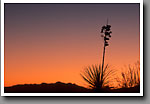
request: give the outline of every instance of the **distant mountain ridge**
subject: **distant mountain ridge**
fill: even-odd
[[[68,83],[64,83],[57,81],[59,82],[53,83],[51,83],[47,84],[49,83],[34,84],[20,84],[9,87],[5,87],[4,90],[5,93],[78,93],[87,92],[91,92],[91,90],[77,85],[76,84]]]

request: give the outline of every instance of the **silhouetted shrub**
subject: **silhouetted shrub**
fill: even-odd
[[[129,88],[133,87],[140,86],[140,62],[138,61],[135,65],[131,67],[131,65],[127,66],[129,67],[125,69],[126,70],[121,72],[121,76],[122,78],[121,79],[117,79],[117,83],[118,82],[120,87],[125,88]]]

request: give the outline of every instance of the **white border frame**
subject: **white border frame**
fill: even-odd
[[[95,0],[63,0],[31,0],[1,0],[1,96],[143,96],[143,0],[101,0],[103,1]],[[4,3],[140,3],[140,93],[4,93]]]

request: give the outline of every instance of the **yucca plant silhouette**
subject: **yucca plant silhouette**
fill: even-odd
[[[111,75],[113,75],[114,71],[115,70],[110,70],[108,66],[108,63],[104,68],[104,70],[102,70],[102,66],[100,65],[93,65],[85,68],[83,72],[83,73],[80,74],[84,80],[88,83],[89,87],[93,89],[95,93],[96,92],[103,92],[103,88],[108,85],[111,79]]]
[[[109,83],[110,74],[112,74],[113,70],[111,70],[108,68],[108,64],[104,67],[105,51],[106,47],[108,47],[109,46],[108,41],[110,38],[112,33],[111,29],[111,25],[108,24],[108,18],[107,21],[106,25],[102,26],[101,30],[101,34],[102,33],[104,34],[100,36],[103,38],[104,45],[103,54],[102,65],[92,65],[90,68],[90,66],[85,69],[83,74],[81,74],[82,77],[90,86],[91,87],[97,92],[102,92],[102,88],[107,84]]]

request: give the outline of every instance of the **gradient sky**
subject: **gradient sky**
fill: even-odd
[[[80,73],[85,67],[93,64],[97,64],[101,63],[102,59],[103,45],[103,40],[100,31],[102,26],[106,24],[107,17],[109,18],[109,22],[112,26],[112,37],[109,42],[110,46],[106,48],[106,54],[105,63],[108,63],[113,69],[122,70],[124,65],[133,64],[139,60],[140,51],[139,44],[139,38],[140,34],[139,25],[139,4],[5,4],[5,43],[5,53],[4,84],[5,86],[9,86],[17,84],[32,84],[36,83],[38,84],[43,82],[50,83],[54,83],[57,81],[68,83],[68,82],[75,83],[82,86],[86,86],[86,82],[81,78]]]

